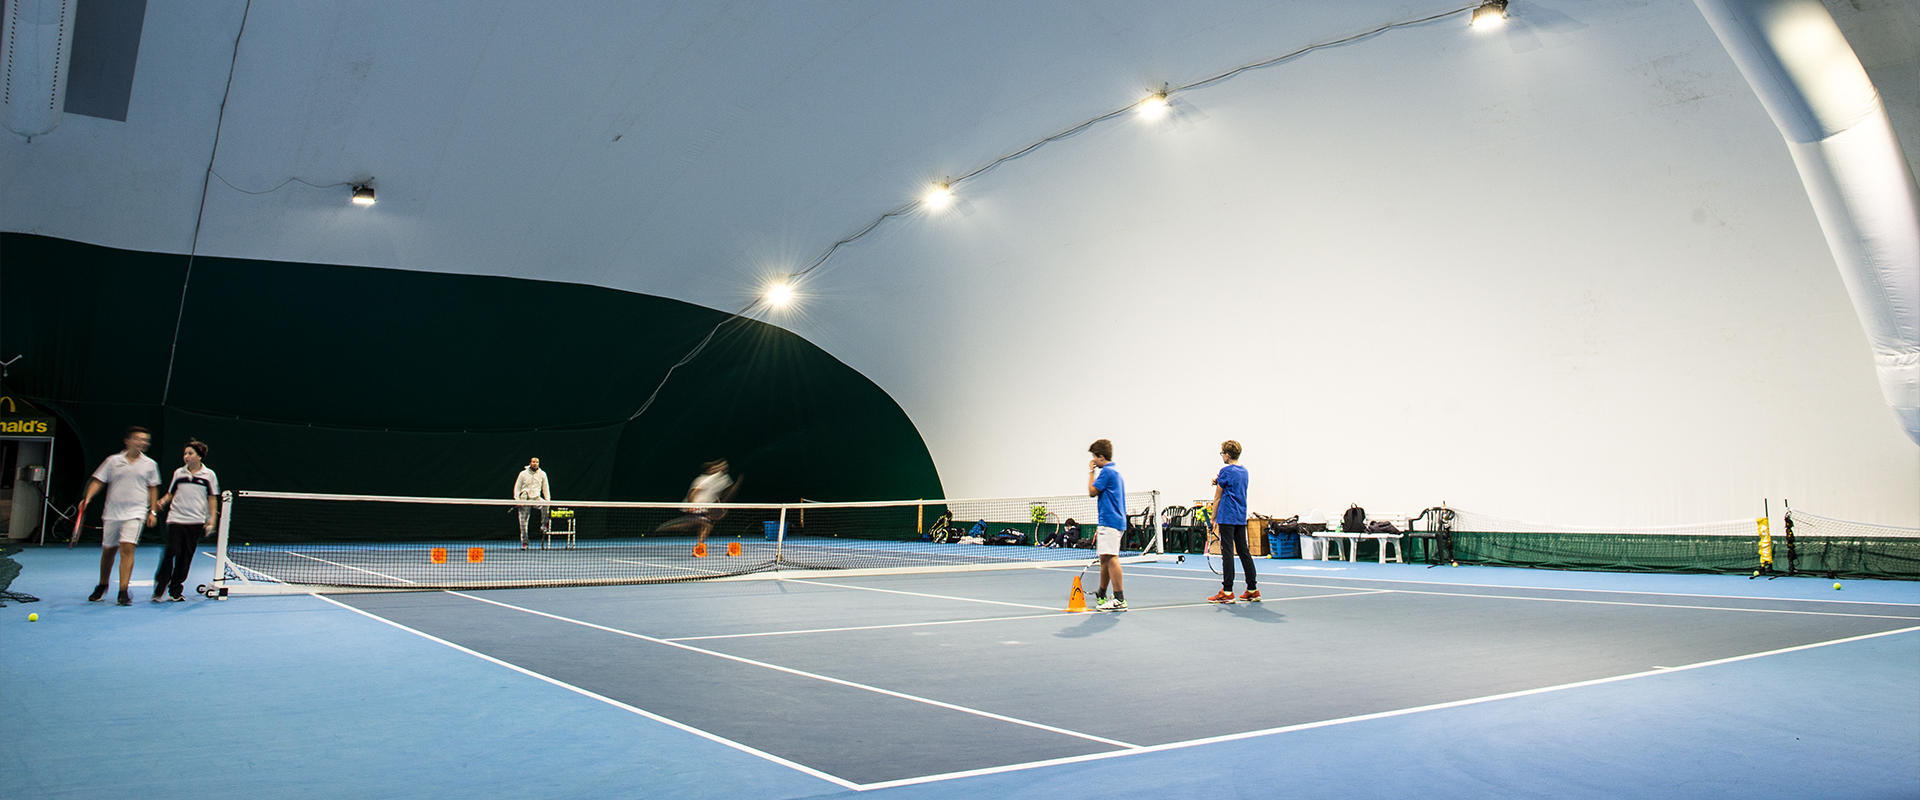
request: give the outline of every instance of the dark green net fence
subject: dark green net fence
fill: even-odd
[[[1574,570],[1688,573],[1766,574],[1800,574],[1836,577],[1920,580],[1920,529],[1844,521],[1793,511],[1778,525],[1769,525],[1765,541],[1756,518],[1657,528],[1598,528],[1559,526],[1511,520],[1457,509],[1450,521],[1451,559],[1460,563]]]

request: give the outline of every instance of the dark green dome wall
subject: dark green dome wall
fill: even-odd
[[[31,235],[0,233],[0,351],[27,356],[12,366],[7,385],[60,417],[63,430],[56,455],[55,501],[73,502],[87,471],[115,449],[127,424],[155,431],[154,457],[167,469],[177,466],[179,445],[191,436],[210,443],[209,463],[232,489],[505,498],[516,470],[538,455],[562,499],[679,500],[701,461],[725,456],[744,478],[740,501],[941,497],[939,478],[917,429],[887,394],[856,371],[790,332],[748,319],[729,322],[694,362],[680,368],[644,416],[627,421],[672,365],[728,315],[680,301],[588,286],[519,279],[201,257],[194,259],[170,385],[167,372],[188,257],[120,250]]]

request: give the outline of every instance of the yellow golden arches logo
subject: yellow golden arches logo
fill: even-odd
[[[18,413],[14,399],[10,396],[0,395],[0,401],[4,401],[6,405],[7,413]]]

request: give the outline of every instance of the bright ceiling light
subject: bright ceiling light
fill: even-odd
[[[1170,107],[1167,92],[1161,91],[1153,94],[1142,100],[1138,105],[1139,114],[1146,118],[1157,118],[1166,114]]]
[[[793,291],[791,285],[786,282],[782,281],[771,284],[766,291],[764,296],[768,303],[775,307],[783,307],[793,299]]]
[[[935,184],[923,198],[923,202],[928,208],[936,210],[944,209],[953,202],[954,196],[949,183],[941,182]]]
[[[352,203],[359,205],[373,205],[376,201],[374,191],[370,185],[362,184],[353,186]]]
[[[1485,0],[1482,4],[1473,11],[1470,18],[1470,26],[1478,28],[1490,28],[1497,27],[1505,22],[1508,0]]]

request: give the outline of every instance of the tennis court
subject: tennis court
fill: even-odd
[[[350,608],[668,719],[856,787],[1045,761],[1105,755],[1603,680],[1920,627],[1920,609],[1858,604],[1435,585],[1416,588],[1369,580],[1283,578],[1262,583],[1266,602],[1218,606],[1193,601],[1211,581],[1186,569],[1135,568],[1133,596],[1154,598],[1125,613],[1062,614],[1068,575],[1045,569],[964,576],[875,576],[691,586],[351,595],[335,599]],[[1153,688],[1212,673],[1249,687],[1310,684],[1312,693],[1247,691],[1233,709],[1170,702]]]
[[[155,797],[198,793],[200,783],[157,778],[182,762],[239,771],[246,781],[273,788],[317,769],[313,751],[365,753],[365,774],[324,776],[337,796],[374,788],[401,796],[455,786],[478,796],[579,796],[608,781],[633,795],[714,793],[798,798],[843,790],[1039,794],[1061,782],[1133,792],[1167,779],[1168,764],[1235,764],[1194,787],[1277,785],[1313,773],[1316,787],[1369,786],[1369,768],[1406,778],[1403,767],[1499,772],[1509,791],[1581,794],[1592,775],[1564,775],[1570,764],[1634,766],[1592,790],[1617,795],[1623,783],[1742,772],[1776,750],[1779,729],[1807,734],[1806,754],[1845,748],[1843,786],[1893,786],[1920,767],[1915,758],[1920,602],[1910,583],[1854,582],[1845,597],[1807,579],[1746,581],[1725,576],[1611,575],[1395,565],[1323,566],[1262,561],[1265,603],[1215,606],[1200,602],[1218,580],[1200,563],[1130,566],[1127,613],[1062,614],[1073,566],[960,573],[757,579],[598,587],[301,595],[118,609],[44,591],[40,624],[5,618],[9,675],[62,675],[8,693],[7,738],[54,744],[75,737],[57,721],[116,707],[107,697],[76,697],[59,683],[95,675],[86,655],[130,644],[160,653],[138,693],[155,718],[119,717],[134,758],[88,782],[84,757],[15,752],[5,796],[49,796],[141,784]],[[84,575],[89,564],[65,551],[29,551],[26,576]],[[1581,729],[1585,721],[1628,728],[1677,749],[1656,759],[1618,751],[1620,732]],[[1721,788],[1759,797],[1803,780],[1812,762]],[[1567,764],[1520,769],[1505,761],[1569,734]],[[1481,794],[1457,773],[1422,790],[1431,797]],[[1639,729],[1672,708],[1690,709],[1677,730]],[[1595,709],[1567,718],[1566,704],[1599,704]],[[1413,742],[1392,731],[1426,728]]]

